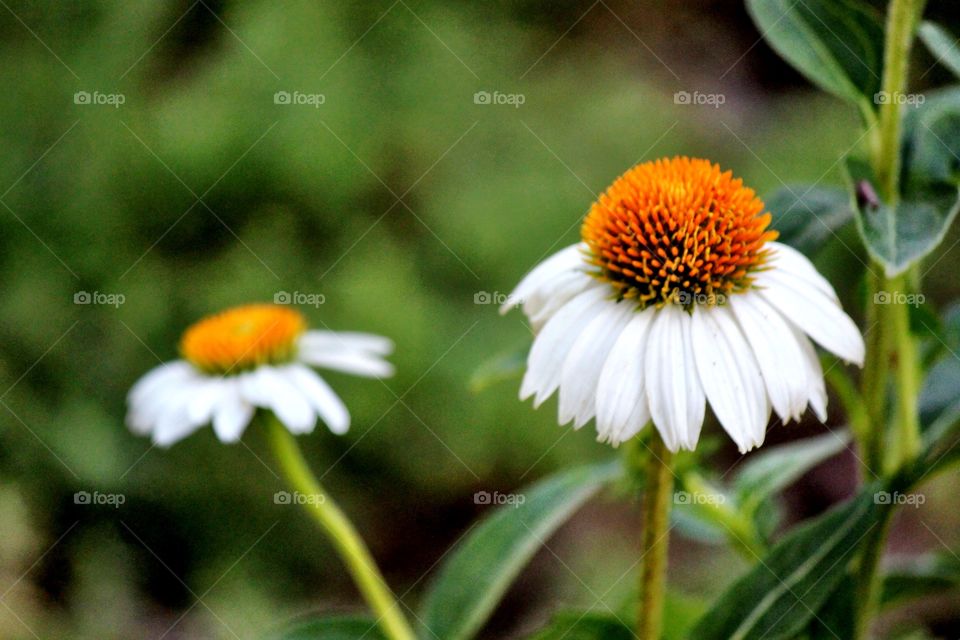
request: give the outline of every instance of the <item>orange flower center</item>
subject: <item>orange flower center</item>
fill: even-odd
[[[306,323],[302,315],[293,309],[267,304],[256,304],[232,308],[201,320],[187,329],[181,338],[180,351],[184,358],[203,371],[222,374],[233,373],[251,369],[264,364],[289,361],[294,357],[296,340],[306,330]]]
[[[612,284],[621,299],[635,300],[641,308],[673,302],[690,309],[694,304],[723,304],[726,294],[746,290],[754,282],[750,274],[763,265],[769,253],[764,243],[777,238],[777,231],[767,230],[771,217],[753,191],[708,160],[675,157],[637,165],[618,178],[593,205],[582,226],[582,237],[590,249],[589,261],[599,269],[597,276]]]

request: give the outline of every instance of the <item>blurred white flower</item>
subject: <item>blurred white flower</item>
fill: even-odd
[[[632,438],[651,420],[671,451],[697,447],[707,400],[720,423],[743,453],[763,443],[771,407],[784,422],[799,418],[809,403],[821,421],[825,419],[827,399],[821,367],[809,338],[843,359],[862,366],[865,347],[857,327],[843,311],[834,290],[804,255],[774,240],[777,234],[766,229],[771,218],[754,192],[707,160],[675,158],[637,165],[621,177],[595,203],[583,223],[581,243],[562,250],[535,267],[516,288],[500,312],[521,304],[536,332],[520,394],[521,400],[532,396],[537,407],[559,389],[559,422],[579,428],[595,417],[599,439],[616,445]]]
[[[227,310],[198,322],[184,333],[180,346],[183,359],[164,364],[146,373],[129,392],[127,423],[135,433],[152,436],[154,444],[168,447],[210,422],[219,440],[227,443],[238,441],[258,407],[270,411],[294,434],[310,433],[314,428],[318,416],[336,434],[348,431],[350,419],[346,406],[330,387],[309,365],[374,378],[387,377],[393,375],[393,366],[382,358],[394,349],[391,340],[377,335],[349,332],[307,331],[303,316],[291,308],[271,305],[248,305]]]

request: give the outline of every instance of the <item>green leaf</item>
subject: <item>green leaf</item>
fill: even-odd
[[[934,57],[958,77],[960,77],[960,46],[957,38],[955,38],[941,26],[935,23],[927,21],[920,25],[918,32],[920,38]]]
[[[612,615],[604,615],[590,612],[586,613],[565,612],[556,615],[547,626],[528,640],[635,640],[636,636],[633,630],[623,621]]]
[[[855,217],[858,230],[870,255],[883,265],[887,276],[893,277],[902,273],[934,250],[943,240],[949,227],[960,210],[960,192],[955,185],[943,183],[914,183],[913,187],[903,195],[895,207],[883,202],[877,197],[871,202],[865,200],[858,204]],[[867,164],[857,159],[847,159],[847,169],[854,188],[860,190],[874,190],[877,183],[872,171]]]
[[[363,617],[335,616],[336,617],[307,618],[295,623],[278,634],[268,636],[271,640],[385,640],[385,636],[381,632],[375,620]]]
[[[867,4],[853,0],[747,0],[747,7],[758,29],[773,49],[816,85],[828,92],[856,104],[865,112],[872,112],[873,95],[880,90],[882,69],[883,25],[879,15]]]
[[[856,584],[851,574],[848,573],[843,579],[811,622],[808,634],[808,640],[835,640],[855,637],[854,621],[855,617],[852,612],[856,610]]]
[[[883,604],[888,606],[929,595],[941,594],[948,590],[960,587],[960,560],[950,554],[930,554],[915,558],[892,569],[888,570],[884,577],[882,597]]]
[[[470,533],[444,563],[426,595],[419,617],[426,632],[422,635],[450,640],[465,640],[473,637],[483,625],[510,584],[546,539],[598,490],[621,474],[620,463],[616,461],[564,471],[539,482],[519,493],[524,499],[520,505],[505,505],[496,509]]]
[[[922,388],[918,404],[922,426],[924,442],[931,447],[960,420],[960,398],[956,392],[960,385],[960,362],[952,354],[948,354],[933,366],[927,375]]]
[[[496,383],[518,377],[523,373],[529,350],[529,345],[523,348],[501,353],[483,362],[475,371],[469,380],[469,388],[474,393],[479,393]]]
[[[750,513],[767,498],[794,483],[812,468],[846,449],[850,439],[846,432],[838,433],[831,432],[822,435],[774,447],[764,448],[761,452],[750,457],[741,467],[734,481],[733,487],[739,504],[745,512]]]
[[[795,248],[809,256],[813,255],[844,226],[854,218],[847,191],[838,187],[812,187],[801,185],[793,185],[780,188],[765,200],[766,207],[772,214],[771,227],[780,233],[778,240]]]
[[[922,105],[905,109],[903,125],[903,156],[902,179],[905,190],[920,197],[929,183],[955,185],[960,181],[960,87],[952,87],[924,94]]]
[[[727,590],[695,627],[690,637],[700,640],[783,640],[793,637],[810,624],[816,613],[844,578],[850,560],[855,556],[858,543],[878,524],[890,505],[877,504],[874,495],[879,485],[869,486],[858,496],[813,521],[796,528],[778,542],[765,558]]]

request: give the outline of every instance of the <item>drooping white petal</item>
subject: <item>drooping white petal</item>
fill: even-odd
[[[211,420],[215,407],[229,386],[223,378],[211,377],[197,386],[193,393],[193,397],[188,402],[186,408],[188,419],[193,423],[201,425],[205,424]]]
[[[753,290],[730,296],[729,304],[757,360],[767,393],[774,409],[785,424],[792,418],[798,421],[809,399],[807,373],[807,366],[793,329],[781,315]]]
[[[192,367],[175,375],[168,375],[155,379],[150,386],[150,393],[138,395],[137,399],[131,399],[127,419],[128,426],[136,433],[144,435],[154,430],[161,416],[167,414],[174,406],[178,408],[183,397],[194,389],[205,383],[208,378],[202,375]]]
[[[312,349],[321,349],[327,351],[356,351],[385,356],[391,354],[394,349],[393,341],[383,336],[359,332],[348,332],[316,330],[307,332],[299,338],[298,347]]]
[[[239,376],[241,393],[245,399],[253,405],[270,409],[281,422],[293,433],[306,433],[313,429],[316,418],[316,414],[310,404],[296,386],[272,366],[264,365],[251,372]]]
[[[815,350],[809,339],[795,327],[791,327],[794,333],[794,337],[802,352],[806,371],[807,383],[807,389],[810,405],[821,422],[825,422],[827,417],[826,409],[827,405],[827,395],[822,368]]]
[[[649,409],[654,423],[668,448],[675,452],[682,448],[693,450],[698,440],[705,412],[705,395],[696,371],[691,339],[691,316],[675,304],[667,304],[657,311],[651,327],[644,358],[645,366],[644,371]]]
[[[571,300],[553,316],[549,320],[535,339],[528,358],[528,367],[521,386],[520,398],[524,400],[535,393],[534,407],[540,406],[559,386],[563,363],[574,343],[584,328],[607,301],[605,299],[609,294],[608,290],[597,288],[583,292]]]
[[[743,335],[730,309],[725,306],[700,306],[693,311],[691,333],[697,372],[707,398],[719,422],[737,444],[742,453],[762,444],[768,419],[767,400],[762,377],[752,349]]]
[[[339,350],[331,350],[325,347],[301,347],[298,352],[298,359],[311,365],[366,377],[380,378],[393,376],[395,370],[393,365],[377,356],[359,351]]]
[[[528,317],[535,332],[538,332],[550,317],[574,297],[589,289],[606,286],[582,271],[571,271],[557,277],[531,295],[524,303],[523,310]]]
[[[184,379],[195,373],[194,366],[183,360],[176,360],[156,367],[148,372],[135,383],[128,395],[129,402],[136,403],[151,395],[158,388],[175,381]]]
[[[646,394],[646,382],[644,376],[646,353],[650,325],[656,313],[655,309],[649,308],[641,312],[635,312],[616,340],[605,362],[597,384],[596,415],[598,439],[616,445],[633,437],[651,420]]]
[[[339,435],[347,432],[350,424],[350,418],[348,410],[337,394],[333,390],[320,376],[307,367],[297,364],[292,364],[285,367],[286,375],[300,390],[332,432]]]
[[[233,443],[239,440],[253,416],[255,407],[243,398],[240,389],[240,382],[236,377],[225,381],[227,383],[214,411],[213,422],[213,429],[218,438],[225,443]]]
[[[811,261],[799,251],[788,245],[776,242],[770,242],[767,246],[773,250],[769,263],[770,267],[778,271],[787,273],[806,282],[819,290],[839,304],[839,300],[832,285],[819,273]]]
[[[161,447],[167,447],[191,434],[203,424],[190,421],[187,409],[189,403],[195,396],[196,386],[182,386],[175,391],[167,394],[168,402],[163,411],[156,417],[152,432],[153,443]]]
[[[865,349],[862,337],[854,322],[843,311],[837,302],[814,285],[805,280],[774,269],[759,273],[756,281],[760,294],[793,324],[802,330],[823,347],[847,361],[862,365]]]
[[[507,298],[500,308],[500,313],[504,314],[514,307],[524,303],[532,293],[557,276],[584,265],[583,252],[586,248],[585,243],[577,243],[561,250],[537,265],[524,277]]]
[[[559,423],[563,425],[575,418],[575,428],[580,428],[596,414],[597,384],[604,364],[614,343],[627,323],[636,311],[635,305],[628,303],[619,303],[607,300],[605,305],[587,325],[575,342],[563,364],[559,389]]]

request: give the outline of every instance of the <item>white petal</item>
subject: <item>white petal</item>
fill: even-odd
[[[181,400],[205,383],[209,379],[197,372],[191,366],[190,370],[177,375],[168,375],[156,380],[150,387],[150,393],[140,395],[138,399],[131,402],[127,419],[127,423],[134,432],[144,436],[155,429],[161,417],[169,412],[172,406],[180,407]]]
[[[582,330],[603,306],[609,293],[606,289],[595,288],[581,293],[559,310],[546,324],[541,332],[535,337],[528,360],[528,367],[521,386],[520,398],[525,399],[535,393],[534,407],[540,406],[559,386],[563,362]]]
[[[249,373],[239,376],[241,393],[246,400],[254,405],[270,409],[281,422],[293,433],[305,433],[312,430],[317,416],[310,404],[296,386],[274,367],[264,365]]]
[[[820,421],[825,423],[827,416],[826,410],[827,402],[827,396],[823,374],[819,359],[813,346],[808,338],[800,331],[792,326],[795,338],[803,353],[807,380],[807,388],[809,395],[809,403]]]
[[[751,348],[736,322],[731,310],[724,306],[708,307],[703,306],[695,308],[692,319],[692,337],[697,371],[706,396],[718,420],[738,446],[742,453],[762,444],[768,419],[767,401],[762,378]]]
[[[819,290],[839,304],[839,300],[832,286],[816,269],[812,262],[799,251],[787,245],[776,242],[772,242],[767,245],[774,250],[768,264],[776,271],[789,274],[806,282]]]
[[[523,311],[530,321],[535,332],[539,332],[543,325],[563,306],[574,297],[587,290],[593,288],[605,287],[605,284],[580,271],[572,271],[559,276],[546,285],[539,289],[528,298],[523,306]]]
[[[176,360],[156,367],[147,373],[136,382],[128,394],[128,401],[132,403],[139,402],[150,395],[158,388],[170,382],[185,379],[196,372],[193,366],[184,360]]]
[[[287,376],[300,390],[332,432],[339,435],[347,432],[350,424],[350,418],[348,410],[337,394],[333,390],[320,376],[310,369],[301,365],[293,364],[286,367]]]
[[[500,308],[500,313],[504,314],[512,308],[525,302],[531,294],[553,278],[584,265],[584,258],[583,253],[587,246],[583,243],[577,243],[561,250],[537,265],[523,278]]]
[[[563,364],[559,394],[559,423],[563,425],[575,418],[575,428],[580,428],[596,414],[597,384],[604,364],[614,343],[629,320],[636,312],[636,306],[631,303],[618,303],[614,301],[606,301],[603,309],[589,322],[575,342]]]
[[[798,420],[807,405],[809,394],[804,356],[793,329],[782,316],[754,291],[729,296],[730,306],[757,360],[767,393],[778,416],[786,423],[792,418]]]
[[[324,347],[307,348],[301,347],[298,353],[298,360],[315,366],[343,372],[359,376],[378,378],[389,377],[395,373],[393,365],[376,356],[359,351],[337,350],[330,350]]]
[[[668,448],[675,453],[682,447],[693,451],[698,440],[705,413],[705,395],[695,368],[691,339],[691,316],[675,304],[668,304],[655,312],[644,356],[644,376],[646,381],[648,402],[653,421]]]
[[[656,313],[655,309],[649,308],[641,312],[634,313],[614,344],[604,365],[598,382],[596,399],[597,427],[599,439],[616,445],[633,437],[651,420],[646,395],[644,375],[645,352],[647,348],[649,328]]]
[[[761,295],[793,324],[802,330],[822,346],[845,360],[862,366],[865,348],[860,332],[853,321],[845,314],[836,301],[805,280],[782,274],[773,269],[759,273],[756,281]]]
[[[164,410],[157,418],[152,433],[153,442],[158,446],[167,447],[191,434],[199,428],[202,424],[191,421],[187,413],[187,406],[194,396],[195,387],[180,387],[175,394],[169,397],[169,401]]]
[[[225,379],[211,377],[198,386],[186,407],[188,419],[192,422],[201,425],[208,423],[212,418],[215,407],[225,392],[230,383]]]
[[[213,420],[213,429],[218,438],[225,443],[233,443],[239,440],[254,414],[255,407],[244,399],[240,392],[240,384],[238,379],[234,378],[229,380],[215,408]]]
[[[391,354],[394,348],[394,342],[388,338],[373,334],[357,332],[340,332],[315,330],[306,332],[299,340],[299,346],[312,349],[316,348],[328,350],[360,351],[383,356]]]

